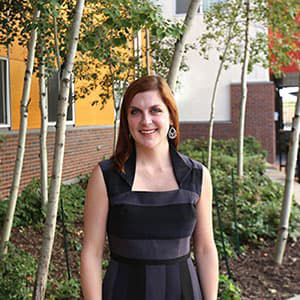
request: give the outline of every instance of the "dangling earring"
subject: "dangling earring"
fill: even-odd
[[[171,139],[175,139],[177,135],[177,133],[175,127],[172,125],[170,125],[168,133],[168,137]]]

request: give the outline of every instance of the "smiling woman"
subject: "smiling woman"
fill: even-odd
[[[101,162],[96,166],[90,179],[87,190],[84,221],[84,240],[81,258],[81,276],[83,292],[86,299],[121,300],[185,300],[216,299],[218,282],[218,259],[213,236],[211,212],[212,202],[212,191],[209,173],[203,165],[177,152],[179,131],[177,110],[174,98],[165,80],[157,76],[146,76],[132,83],[126,91],[121,110],[119,135],[116,150],[112,158]],[[102,285],[100,269],[106,232],[108,237],[111,254],[111,260]],[[197,271],[190,256],[190,241],[193,237]]]
[[[159,146],[164,147],[164,144],[168,143],[167,135],[170,125],[173,125],[169,115],[168,109],[161,98],[160,93],[156,90],[154,91],[148,91],[139,93],[134,96],[130,104],[127,117],[129,130],[132,137],[135,141],[136,148],[143,147],[153,148]]]

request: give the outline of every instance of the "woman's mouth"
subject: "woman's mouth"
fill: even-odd
[[[145,129],[138,131],[142,134],[144,134],[148,135],[149,133],[149,135],[154,133],[158,130],[156,129]]]

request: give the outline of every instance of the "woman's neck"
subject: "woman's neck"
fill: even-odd
[[[170,166],[171,163],[169,151],[169,147],[170,147],[168,142],[164,143],[166,144],[160,145],[160,146],[153,149],[147,149],[139,147],[136,147],[136,162],[137,166],[146,167],[150,167],[154,169],[163,169]]]

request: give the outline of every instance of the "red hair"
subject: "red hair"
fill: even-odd
[[[148,91],[157,90],[159,93],[164,103],[167,106],[173,125],[177,131],[177,135],[175,139],[169,139],[170,144],[171,143],[177,148],[179,141],[179,127],[178,112],[176,104],[174,98],[170,89],[167,83],[163,78],[153,75],[145,76],[138,79],[130,84],[125,93],[121,108],[120,117],[119,133],[116,148],[113,156],[114,164],[119,170],[124,172],[124,165],[133,151],[134,141],[130,138],[130,134],[128,124],[127,115],[129,106],[132,100],[136,94]]]

